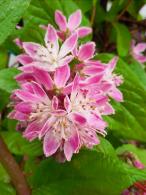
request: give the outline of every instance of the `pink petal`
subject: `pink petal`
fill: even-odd
[[[145,168],[144,164],[141,164],[143,163],[139,161],[141,160],[134,160],[133,163],[136,168],[140,169],[144,169]]]
[[[100,82],[103,77],[103,73],[100,74],[96,76],[90,77],[86,79],[85,84],[88,84],[86,85],[91,84],[96,84]]]
[[[68,64],[72,61],[74,57],[71,55],[69,55],[59,60],[59,66],[62,66]]]
[[[79,86],[79,84],[80,78],[78,74],[76,74],[73,81],[72,88],[72,92],[78,91],[77,90]]]
[[[71,111],[71,104],[70,100],[68,96],[67,95],[64,99],[64,106],[68,113]]]
[[[78,51],[77,44],[76,45],[72,51],[72,55],[75,57],[79,56],[78,55]]]
[[[57,25],[58,25],[60,30],[65,32],[67,27],[67,23],[66,18],[61,11],[57,10],[55,12],[55,21]]]
[[[58,108],[58,102],[59,102],[57,97],[55,96],[53,96],[52,101],[52,108],[55,110],[59,109]]]
[[[37,63],[35,61],[33,64],[33,62],[29,64],[27,64],[24,66],[19,67],[18,69],[24,72],[27,72],[32,73],[34,71],[34,67],[35,67]]]
[[[42,87],[37,83],[33,81],[30,85],[32,86],[34,94],[37,96],[41,97],[39,98],[44,98],[48,99],[48,97],[46,93]]]
[[[67,160],[70,161],[73,154],[74,153],[76,152],[79,146],[79,138],[77,133],[73,128],[72,130],[73,134],[69,139],[66,143],[65,141],[64,148],[64,153]]]
[[[64,87],[62,91],[63,94],[66,95],[70,94],[72,90],[72,84],[74,83],[70,83]]]
[[[49,90],[51,90],[53,87],[53,82],[50,75],[49,74],[49,73],[43,70],[42,70],[35,68],[34,71],[34,76],[39,83],[43,85],[44,85],[45,88]]]
[[[64,147],[64,154],[68,162],[69,161],[70,161],[74,152],[74,151],[70,143],[69,142],[65,142]]]
[[[108,91],[112,88],[112,84],[108,83],[109,82],[104,82],[103,84],[102,82],[101,89],[102,91],[106,93]]]
[[[122,102],[123,100],[123,95],[119,89],[115,88],[113,88],[111,92],[110,91],[109,95],[118,102]]]
[[[48,25],[48,26],[45,36],[45,41],[46,45],[49,43],[53,43],[57,41],[55,40],[59,40],[58,39],[56,31],[52,25]]]
[[[31,92],[29,93],[34,94],[34,92],[32,84],[29,82],[25,82],[27,83],[23,83],[21,86],[22,90],[27,92]]]
[[[56,138],[54,134],[53,136],[52,130],[49,130],[47,134],[45,135],[43,144],[43,148],[45,156],[47,157],[52,155],[56,152],[60,145],[61,144],[59,139]]]
[[[39,133],[38,138],[41,139],[50,129],[53,125],[56,120],[57,119],[53,116],[51,116],[45,123],[41,129]]]
[[[16,81],[20,83],[24,83],[30,81],[28,82],[35,80],[35,79],[32,74],[33,73],[22,73],[20,74],[15,77]]]
[[[103,95],[98,98],[98,95],[96,99],[96,103],[98,106],[102,106],[105,105],[108,101],[108,97],[106,96],[103,96]]]
[[[80,125],[85,125],[87,121],[85,117],[82,115],[82,114],[73,112],[69,114],[69,116],[71,119],[72,120],[76,123]]]
[[[91,66],[103,67],[105,70],[106,65],[105,67],[105,63],[104,65],[101,61],[97,60],[88,60],[87,62],[86,60],[86,65]]]
[[[58,55],[59,47],[58,38],[57,33],[53,26],[49,25],[48,26],[45,36],[45,43],[48,48],[50,48],[50,42],[52,44],[51,49],[52,53],[56,56]]]
[[[77,40],[78,36],[77,38],[77,33],[73,33],[69,38],[67,38],[61,47],[59,54],[59,57],[62,58],[72,51],[74,48],[76,44]]]
[[[80,136],[80,138],[83,142],[85,146],[86,144],[86,147],[91,148],[95,145],[99,144],[100,142],[98,138],[96,133],[96,129],[88,127],[88,126],[81,128],[80,132],[79,130]]]
[[[23,113],[28,114],[32,112],[32,109],[31,104],[24,102],[22,102],[20,103],[15,106],[15,110]]]
[[[83,71],[84,73],[88,75],[92,75],[99,74],[104,71],[104,67],[98,66],[94,66],[90,65],[92,66],[84,66]]]
[[[68,20],[68,27],[70,31],[72,31],[76,29],[80,24],[82,19],[81,10],[77,10],[77,11],[70,15],[69,19]]]
[[[138,43],[134,48],[134,52],[138,53],[143,52],[146,48],[146,43]]]
[[[40,97],[41,100],[42,98],[48,100],[48,97],[46,93],[42,87],[37,83],[34,81],[30,82],[32,83],[27,82],[27,83],[22,84],[22,89],[25,91],[29,91],[27,92],[33,93],[31,94],[37,97]]]
[[[136,55],[135,53],[134,57],[137,61],[141,63],[145,63],[146,61],[146,57],[142,55]]]
[[[19,98],[25,102],[31,102],[32,103],[41,101],[40,100],[40,98],[34,95],[29,92],[21,90],[17,90],[15,93],[17,96]]]
[[[78,35],[80,38],[87,36],[87,35],[92,33],[92,28],[88,27],[80,27],[77,29]]]
[[[54,76],[54,81],[57,88],[61,88],[64,87],[68,80],[70,76],[70,69],[68,65],[64,65],[66,66],[62,66],[56,69]]]
[[[78,58],[80,61],[84,61],[89,59],[93,57],[95,50],[95,43],[94,42],[91,42],[87,43],[83,45],[79,48]]]
[[[18,55],[16,59],[17,59],[17,61],[23,65],[25,65],[33,62],[33,59],[29,56],[26,54],[21,54],[19,55]]]
[[[28,115],[24,113],[17,111],[16,110],[14,114],[13,112],[13,119],[19,120],[20,121],[24,121],[28,120]],[[12,116],[12,115],[11,114],[11,116]]]
[[[104,115],[108,115],[115,114],[115,111],[113,107],[108,103],[106,103],[105,106],[104,111]]]
[[[65,33],[61,31],[57,31],[57,34],[60,39],[64,41],[65,39]]]
[[[41,124],[35,121],[31,123],[27,126],[27,127],[23,134],[23,136],[29,140],[30,141],[31,141],[38,137],[38,134],[41,129]]]
[[[117,56],[113,58],[108,64],[108,68],[110,71],[111,72],[114,70],[118,60],[118,57]]]
[[[104,135],[105,133],[105,131],[104,131],[107,126],[107,124],[104,120],[99,118],[99,117],[92,114],[92,116],[91,114],[89,118],[88,116],[88,123],[91,124],[92,128],[93,126],[94,128],[100,130],[97,132],[102,132],[100,133]]]
[[[32,57],[32,58],[36,55],[37,51],[39,48],[40,46],[41,48],[41,45],[31,42],[23,42],[23,47],[26,53]]]

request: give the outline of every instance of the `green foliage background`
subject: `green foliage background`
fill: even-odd
[[[27,179],[32,189],[32,195],[71,195],[75,194],[94,195],[119,195],[125,189],[137,181],[146,180],[146,170],[138,170],[124,163],[118,156],[122,153],[127,151],[132,152],[146,165],[146,75],[145,71],[139,63],[130,57],[129,53],[132,36],[131,30],[128,24],[123,22],[118,18],[124,9],[128,15],[136,22],[141,20],[139,13],[140,8],[146,3],[145,0],[138,1],[132,0],[127,8],[127,0],[113,0],[111,9],[107,12],[102,4],[103,1],[95,0],[5,0],[1,0],[0,3],[0,111],[2,114],[0,132],[6,143],[9,149],[19,164],[22,161],[24,156],[28,158],[24,163],[23,170],[27,176]],[[115,116],[105,118],[109,124],[108,130],[108,135],[105,139],[101,137],[101,144],[91,151],[83,149],[80,153],[74,156],[71,162],[67,162],[63,164],[59,164],[51,158],[46,159],[43,155],[41,143],[37,141],[29,142],[22,138],[22,137],[15,129],[17,122],[7,119],[9,99],[10,93],[18,87],[13,77],[19,72],[14,68],[8,68],[8,61],[10,53],[17,55],[21,52],[15,45],[13,40],[18,37],[25,41],[31,41],[38,42],[43,44],[44,31],[38,26],[41,24],[46,24],[50,23],[54,25],[54,13],[56,9],[62,10],[67,17],[76,9],[81,9],[83,14],[83,25],[89,26],[94,7],[96,9],[93,26],[93,36],[88,37],[81,42],[92,40],[96,41],[99,53],[96,58],[106,62],[110,60],[115,54],[120,56],[116,70],[117,74],[122,74],[124,78],[124,83],[121,87],[124,97],[124,103],[117,103],[113,102],[116,112]],[[16,195],[15,190],[11,184],[11,179],[2,166],[0,164],[0,195]],[[127,144],[129,139],[138,141],[142,144],[143,148],[138,148],[131,144]],[[24,26],[20,30],[16,30],[15,26],[21,19],[23,19]],[[113,44],[115,49],[111,51],[104,45],[107,40],[109,44]],[[101,35],[108,36],[106,41]]]

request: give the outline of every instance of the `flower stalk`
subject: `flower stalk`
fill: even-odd
[[[2,137],[0,135],[0,161],[1,163],[8,173],[11,179],[12,183],[14,186],[18,195],[30,195],[31,193],[31,191],[23,174],[23,173],[14,158],[9,151]]]

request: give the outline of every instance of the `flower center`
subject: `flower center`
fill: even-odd
[[[43,120],[51,116],[51,105],[50,104],[38,103],[40,104],[36,104],[35,107],[35,111],[30,114],[29,120],[32,121],[37,119],[42,120]]]
[[[62,116],[59,118],[58,119],[53,126],[53,131],[54,137],[55,137],[60,140],[61,139],[67,140],[71,135],[71,129],[72,125],[71,120],[70,122],[66,116],[63,116],[62,118]]]

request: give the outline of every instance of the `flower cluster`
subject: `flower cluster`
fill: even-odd
[[[49,24],[46,30],[45,37],[45,46],[31,42],[23,42],[22,47],[25,52],[17,57],[18,62],[23,65],[19,68],[22,72],[15,77],[20,86],[20,89],[15,90],[11,97],[14,110],[9,115],[10,118],[15,119],[19,121],[17,128],[22,131],[25,138],[31,141],[37,138],[42,140],[44,153],[47,157],[59,153],[63,155],[66,160],[70,161],[73,154],[78,153],[81,147],[91,148],[95,145],[99,144],[98,134],[106,135],[105,127],[107,127],[107,123],[103,120],[103,116],[106,115],[114,114],[114,110],[110,103],[111,98],[119,102],[123,100],[122,94],[117,87],[122,83],[122,77],[112,73],[115,67],[118,59],[115,56],[110,62],[106,64],[94,59],[95,53],[95,42],[88,42],[78,46],[78,39],[84,37],[93,31],[87,27],[79,27],[81,20],[81,11],[79,9],[69,17],[68,22],[64,15],[59,11],[55,11],[55,20],[60,30],[56,30],[53,26]]]

